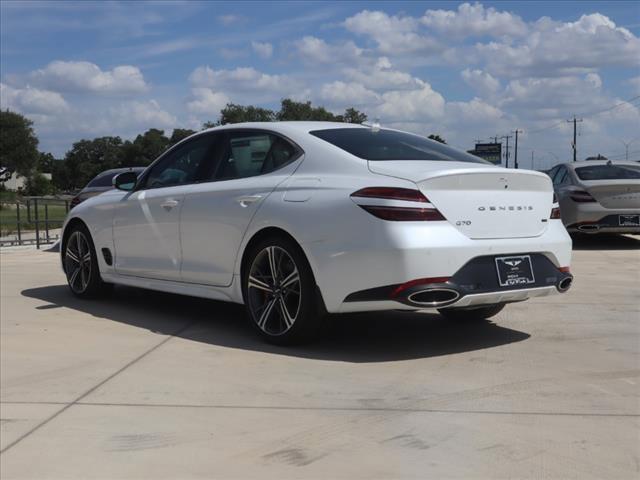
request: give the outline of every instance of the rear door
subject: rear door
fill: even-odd
[[[231,285],[236,258],[240,244],[251,220],[266,197],[282,182],[292,174],[303,151],[291,142],[268,130],[227,130],[224,135],[220,158],[215,172],[209,180],[195,185],[189,191],[186,196],[181,218],[182,266],[182,279],[186,282],[223,286]]]
[[[115,269],[119,274],[166,280],[180,280],[181,251],[180,244],[180,218],[186,192],[204,173],[211,164],[209,157],[213,143],[211,135],[205,134],[188,141],[161,157],[140,180],[140,185],[131,193],[124,196],[115,208],[113,223],[113,236],[115,248]]]

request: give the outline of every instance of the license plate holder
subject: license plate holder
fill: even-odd
[[[501,287],[511,287],[531,284],[535,282],[531,259],[530,255],[516,255],[514,256],[495,257],[495,261],[498,278],[499,283]]]
[[[640,227],[640,214],[635,214],[631,215],[619,215],[619,226],[631,226]]]

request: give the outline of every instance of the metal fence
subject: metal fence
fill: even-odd
[[[23,197],[12,202],[4,201],[0,203],[0,246],[23,245],[31,245],[35,244],[37,248],[44,244],[51,244],[58,240],[60,235],[60,229],[69,210],[69,203],[72,197],[68,196],[60,197]]]

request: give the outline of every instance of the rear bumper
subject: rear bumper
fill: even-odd
[[[567,230],[571,232],[577,232],[590,234],[601,233],[639,234],[640,234],[640,225],[636,226],[629,225],[621,226],[619,220],[621,215],[640,215],[640,209],[637,211],[625,211],[603,215],[602,212],[586,214],[578,216],[577,221],[567,226]]]
[[[560,221],[551,219],[545,232],[541,236],[531,238],[475,239],[468,238],[447,222],[383,222],[372,217],[371,228],[348,229],[350,235],[346,242],[343,235],[311,243],[301,244],[310,264],[327,309],[331,313],[354,311],[368,311],[417,308],[394,300],[360,300],[344,301],[348,296],[356,292],[404,283],[414,279],[440,277],[451,277],[471,260],[478,257],[527,253],[539,253],[548,259],[554,267],[570,266],[571,256],[571,239]],[[466,295],[483,294],[487,291],[468,291]],[[522,292],[514,294],[518,299],[522,296]]]
[[[545,255],[538,253],[525,254],[531,259],[533,279],[530,283],[505,287],[500,285],[497,274],[494,255],[477,257],[469,261],[450,278],[423,279],[410,281],[404,284],[384,286],[352,293],[345,298],[342,311],[350,310],[349,303],[382,302],[393,301],[415,309],[454,307],[470,307],[495,303],[503,303],[523,301],[531,297],[548,295],[556,292],[565,293],[570,287],[574,277],[567,271],[558,269]]]

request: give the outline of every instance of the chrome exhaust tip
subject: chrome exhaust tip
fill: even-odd
[[[573,276],[568,276],[570,277],[566,277],[559,282],[557,286],[558,291],[561,292],[566,292],[571,287],[573,280]]]
[[[579,225],[578,228],[579,231],[588,233],[591,232],[595,232],[599,231],[600,227],[598,224],[586,224],[582,225]]]
[[[432,289],[421,290],[413,293],[406,298],[412,304],[425,307],[437,307],[452,303],[453,302],[460,298],[460,294],[457,290],[446,288],[430,288]]]

